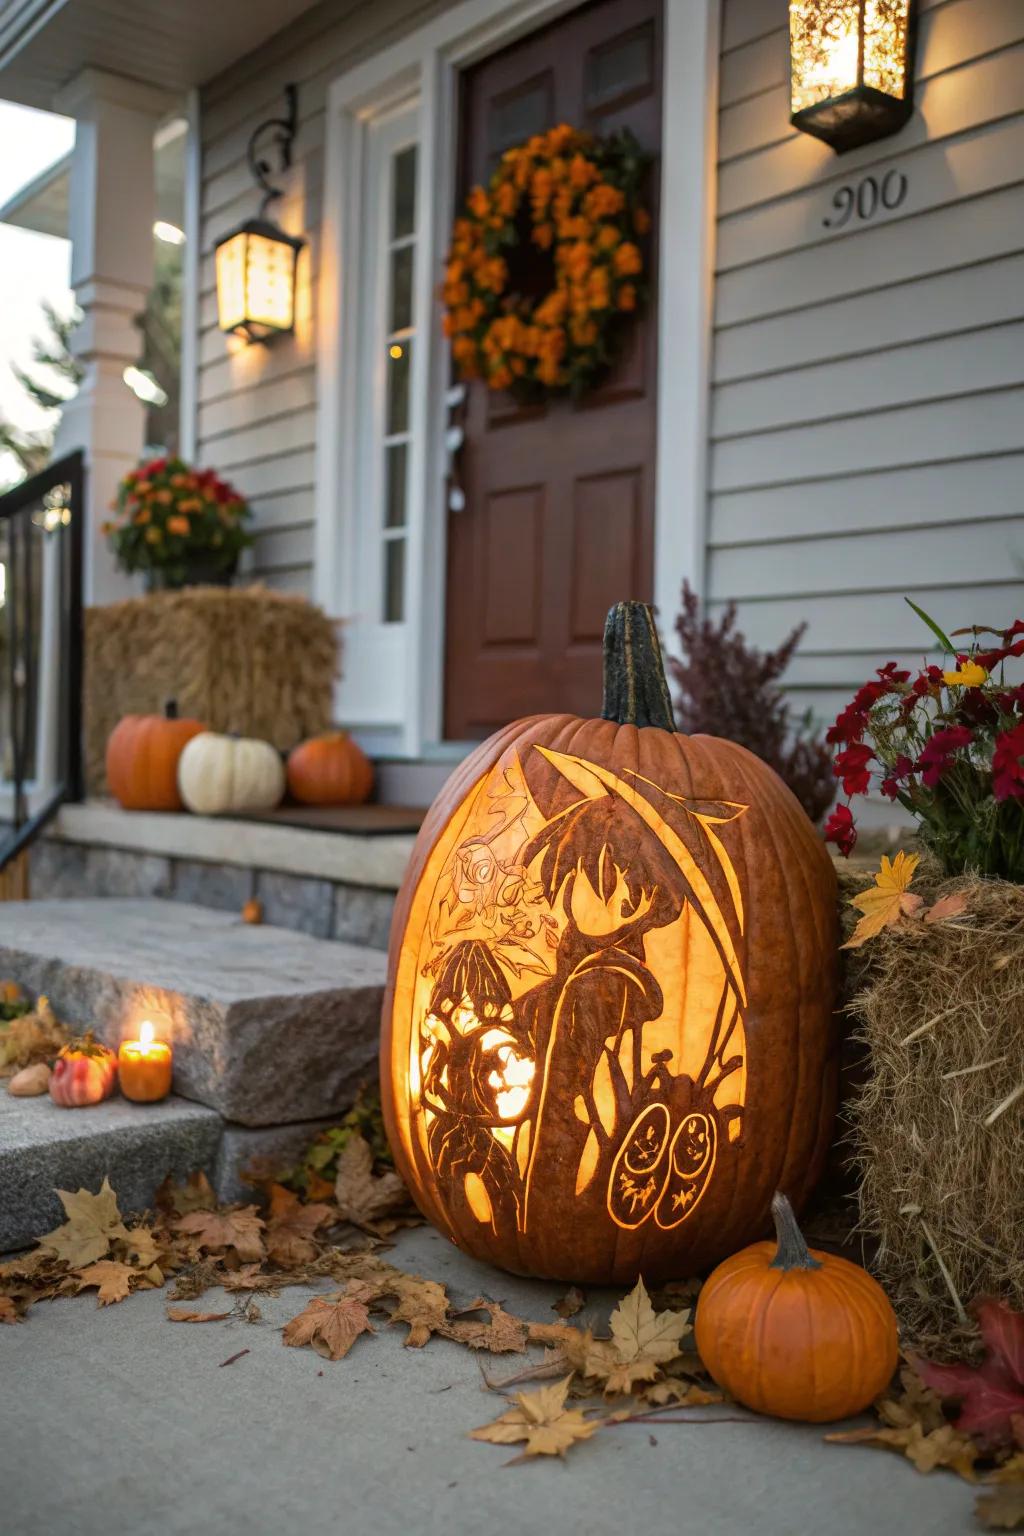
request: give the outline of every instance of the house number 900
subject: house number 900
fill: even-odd
[[[846,184],[837,189],[832,200],[833,214],[823,219],[825,228],[838,229],[847,224],[854,216],[861,221],[870,221],[881,207],[888,211],[897,209],[905,199],[909,187],[905,173],[891,168],[880,181],[870,174],[855,184]]]

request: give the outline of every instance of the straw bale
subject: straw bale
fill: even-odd
[[[856,993],[849,1006],[865,1057],[861,1086],[847,1109],[854,1160],[859,1172],[860,1225],[874,1254],[873,1267],[892,1298],[907,1337],[920,1346],[944,1353],[954,1338],[969,1331],[967,1307],[973,1298],[993,1293],[1024,1309],[1024,886],[971,875],[945,880],[934,865],[922,865],[913,888],[928,900],[963,891],[968,903],[963,916],[937,924],[901,923],[859,949],[847,979]]]
[[[85,625],[85,721],[87,781],[91,794],[105,793],[104,754],[109,733],[124,714],[160,712],[166,700],[176,698],[180,715],[201,718],[211,729],[261,737],[284,751],[330,725],[339,646],[336,623],[302,597],[252,586],[236,588],[200,587],[157,593],[87,610]]]

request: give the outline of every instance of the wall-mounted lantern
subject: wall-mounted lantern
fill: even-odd
[[[292,147],[297,125],[297,95],[295,86],[286,87],[286,116],[261,123],[250,138],[247,152],[250,169],[264,196],[257,217],[249,220],[221,239],[215,247],[218,323],[222,331],[243,334],[251,341],[268,341],[273,335],[290,332],[294,329],[297,256],[306,242],[289,235],[265,215],[270,202],[284,194],[266,179],[274,168],[259,152],[259,140],[269,131],[273,132],[272,147],[277,148],[280,172],[288,169],[292,162]]]
[[[790,0],[791,120],[798,129],[819,138],[840,153],[898,132],[913,111],[913,70],[917,0]]]

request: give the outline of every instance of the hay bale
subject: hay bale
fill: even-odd
[[[105,793],[104,749],[111,730],[124,714],[160,712],[166,699],[176,698],[180,714],[200,718],[213,729],[261,737],[285,752],[305,737],[326,729],[331,721],[334,680],[338,671],[337,624],[300,596],[250,586],[236,589],[198,587],[176,592],[160,592],[88,610],[85,617],[85,729],[87,782],[91,793]]]
[[[873,1267],[893,1300],[906,1336],[920,1346],[943,1353],[952,1340],[970,1331],[965,1306],[975,1297],[995,1293],[1024,1308],[1024,886],[971,876],[944,881],[935,866],[921,868],[913,888],[929,900],[958,891],[967,896],[967,910],[961,918],[930,926],[918,922],[891,928],[856,953],[865,959],[854,971],[859,988],[851,1006],[868,1059],[864,1081],[848,1110],[858,1174],[861,1227],[876,1246]]]

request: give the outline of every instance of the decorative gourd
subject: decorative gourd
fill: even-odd
[[[285,787],[285,770],[277,750],[265,741],[205,732],[192,739],[182,752],[178,769],[178,782],[182,799],[189,810],[202,815],[255,812],[273,809],[282,799]]]
[[[369,796],[373,785],[373,768],[365,753],[345,732],[337,731],[307,740],[292,750],[287,761],[287,781],[290,792],[297,801],[313,805],[354,805],[363,803]]]
[[[748,1408],[777,1417],[812,1422],[825,1422],[854,1415],[864,1410],[890,1382],[898,1362],[897,1321],[884,1291],[862,1268],[842,1258],[807,1248],[788,1199],[778,1193],[772,1203],[778,1243],[757,1242],[723,1262],[711,1275],[699,1294],[695,1323],[696,1345],[704,1364],[717,1383]]]
[[[29,1097],[43,1095],[47,1093],[51,1077],[51,1069],[45,1061],[25,1066],[15,1073],[10,1079],[7,1086],[9,1094],[16,1097]]]
[[[82,1038],[71,1041],[61,1049],[54,1064],[49,1083],[49,1092],[54,1103],[63,1107],[81,1107],[98,1103],[110,1096],[117,1081],[117,1055],[95,1040],[90,1030]]]
[[[178,789],[177,774],[180,755],[186,744],[207,727],[199,720],[178,718],[175,700],[169,700],[162,715],[127,715],[119,722],[109,737],[106,752],[106,773],[110,792],[124,809],[138,810],[180,811],[183,803]]]
[[[832,1015],[837,950],[835,877],[830,858],[796,799],[772,770],[735,743],[675,733],[653,618],[642,604],[613,608],[605,631],[605,717],[535,716],[498,731],[456,771],[426,817],[396,904],[383,1021],[381,1078],[386,1125],[399,1169],[425,1215],[470,1254],[516,1272],[580,1282],[625,1284],[706,1270],[763,1230],[774,1190],[783,1183],[802,1200],[816,1180],[830,1136],[836,1086]]]

